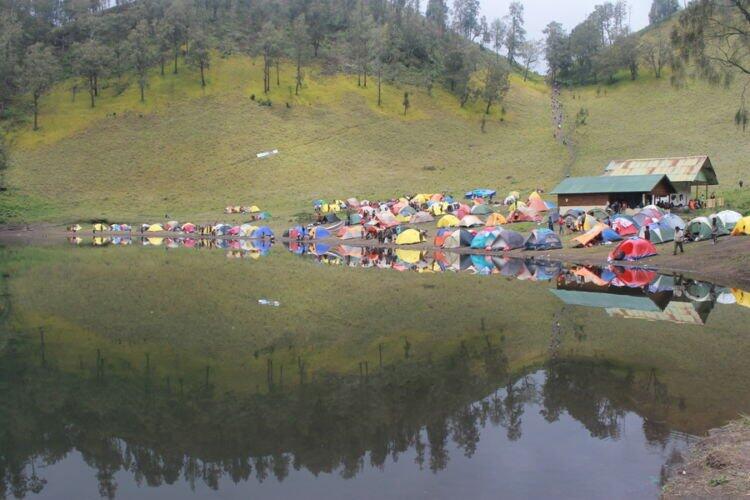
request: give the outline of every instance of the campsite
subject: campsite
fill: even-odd
[[[311,499],[626,499],[744,498],[750,496],[750,14],[749,0],[205,0],[0,0],[0,485],[0,499]]]

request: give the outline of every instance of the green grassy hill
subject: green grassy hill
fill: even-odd
[[[383,108],[376,106],[377,90],[374,79],[366,89],[357,86],[355,76],[326,76],[319,70],[307,70],[306,84],[299,96],[292,96],[292,66],[282,66],[281,83],[270,92],[271,107],[259,105],[251,96],[262,96],[261,64],[240,56],[213,61],[204,91],[195,72],[182,66],[178,75],[151,75],[145,103],[139,103],[137,85],[122,80],[109,82],[93,110],[88,107],[88,96],[80,92],[73,102],[70,81],[60,85],[41,102],[40,131],[16,130],[11,135],[13,165],[6,175],[10,191],[0,198],[2,219],[62,222],[100,218],[136,222],[165,216],[206,222],[220,218],[223,207],[232,204],[257,204],[285,220],[296,213],[309,211],[313,198],[390,197],[409,192],[446,190],[456,193],[476,187],[528,190],[538,186],[551,189],[567,170],[570,161],[567,148],[554,139],[549,90],[540,82],[524,82],[514,76],[503,116],[498,106],[481,132],[481,104],[462,110],[453,96],[437,88],[430,97],[424,90],[383,85]],[[574,130],[575,156],[571,171],[572,175],[598,174],[610,159],[706,153],[712,156],[724,189],[737,185],[750,155],[750,140],[731,123],[738,92],[694,82],[682,90],[671,87],[668,76],[659,80],[644,75],[639,81],[606,86],[564,91],[563,102],[570,122],[581,107],[589,109],[588,123]],[[281,152],[271,159],[256,160],[255,153],[276,148]],[[404,91],[410,91],[411,108],[405,117],[401,105]]]

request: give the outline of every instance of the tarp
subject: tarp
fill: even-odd
[[[489,189],[475,189],[464,194],[467,199],[482,198],[488,198],[492,197],[496,195],[496,191]]]
[[[448,214],[444,216],[438,221],[437,226],[439,228],[458,227],[460,222],[458,218],[453,215]]]
[[[470,227],[481,226],[485,224],[477,216],[471,215],[466,215],[460,220],[459,225],[461,227]]]
[[[541,250],[560,249],[563,247],[560,239],[558,235],[548,229],[541,228],[532,231],[530,235],[526,239],[524,243],[524,248],[527,250]]]
[[[584,234],[572,239],[571,242],[574,247],[583,247],[594,243],[596,239],[600,237],[603,230],[606,226],[602,224],[597,224],[596,226],[589,230]]]
[[[639,238],[632,238],[622,242],[608,255],[608,261],[634,261],[659,254],[658,253],[656,247],[649,241]]]
[[[744,217],[737,222],[733,229],[731,234],[734,236],[745,235],[750,235],[750,216]]]
[[[420,232],[414,229],[408,229],[401,232],[397,237],[395,243],[399,245],[403,245],[414,244],[420,243],[424,241],[422,236]]]
[[[507,220],[502,214],[494,213],[489,215],[489,216],[485,223],[488,226],[497,226],[507,224]]]
[[[511,250],[525,247],[524,246],[524,237],[520,233],[505,229],[496,237],[491,246],[492,250]]]
[[[429,212],[421,211],[416,213],[411,216],[409,222],[413,224],[432,222],[434,220],[433,216],[428,213]]]

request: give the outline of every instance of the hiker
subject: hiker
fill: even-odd
[[[560,235],[563,235],[564,233],[565,224],[566,224],[564,219],[561,215],[558,219],[559,230],[558,230]]]
[[[548,229],[551,231],[549,232],[554,232],[554,223],[552,215],[550,214],[548,218]]]
[[[650,241],[651,235],[650,229],[649,226],[645,226],[644,231],[644,237],[643,237],[646,241]]]
[[[718,236],[718,226],[717,219],[719,219],[715,217],[712,221],[711,236],[713,245],[716,245]]]
[[[675,231],[674,242],[674,248],[673,255],[677,255],[677,251],[679,248],[680,253],[684,253],[684,247],[683,249],[685,235],[684,228],[678,226]]]

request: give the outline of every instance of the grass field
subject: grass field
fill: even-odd
[[[355,76],[329,76],[308,68],[304,87],[298,97],[293,95],[293,67],[283,64],[278,87],[273,84],[270,107],[260,105],[250,96],[262,97],[260,63],[240,55],[224,59],[216,57],[209,72],[207,88],[201,89],[196,71],[181,66],[178,75],[152,73],[145,103],[139,102],[137,85],[128,85],[127,79],[110,81],[92,110],[86,94],[81,89],[73,102],[70,82],[63,83],[42,100],[39,132],[24,128],[11,132],[13,166],[6,175],[10,190],[0,197],[0,220],[65,223],[101,218],[132,222],[170,218],[206,222],[221,219],[224,205],[256,204],[276,215],[276,223],[283,227],[294,214],[310,211],[310,201],[319,198],[381,198],[422,191],[446,191],[457,193],[476,187],[526,191],[539,186],[549,190],[561,179],[569,161],[567,148],[554,139],[548,88],[538,82],[524,82],[514,75],[503,113],[498,105],[481,132],[481,104],[461,110],[454,96],[439,88],[431,96],[421,89],[383,85],[383,107],[377,107],[377,83],[372,79],[367,89],[357,86]],[[727,198],[737,207],[748,208],[750,196],[735,188],[747,169],[750,147],[746,134],[734,128],[731,119],[738,102],[737,89],[714,88],[697,81],[680,90],[670,85],[668,75],[657,81],[644,67],[639,81],[564,91],[563,100],[569,121],[582,106],[589,110],[588,121],[573,132],[576,155],[570,172],[574,175],[598,175],[610,159],[708,153],[722,182],[718,192],[732,191]],[[276,148],[281,152],[275,157],[259,161],[254,154]],[[404,91],[410,92],[411,107],[404,117],[402,105]]]

